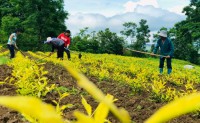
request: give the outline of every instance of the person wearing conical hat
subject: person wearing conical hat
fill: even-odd
[[[172,70],[172,66],[171,63],[174,52],[174,46],[172,42],[167,36],[167,31],[165,30],[161,30],[159,34],[158,35],[160,36],[159,40],[158,40],[156,45],[153,51],[153,52],[155,55],[160,47],[160,53],[161,57],[160,56],[159,70],[161,75],[163,72],[164,62],[166,58],[167,62],[167,70],[168,68],[167,73],[170,74],[171,74]]]
[[[50,54],[49,55],[50,57],[53,53],[55,48],[56,50],[57,48],[57,58],[61,58],[59,59],[63,60],[64,46],[64,41],[58,38],[54,38],[48,37],[46,41],[44,41],[44,44],[51,44],[52,45],[52,49]]]

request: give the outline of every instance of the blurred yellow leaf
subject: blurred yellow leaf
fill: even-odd
[[[90,117],[92,113],[92,108],[87,102],[83,96],[81,94],[82,99],[82,103],[87,112]]]
[[[193,94],[192,94],[188,96],[183,97],[171,102],[168,104],[162,107],[148,119],[144,122],[147,123],[162,123],[179,116],[196,110],[200,108],[200,93],[195,93]]]
[[[62,94],[61,95],[61,96],[59,100],[61,100],[66,97],[70,95],[70,94],[66,92]]]
[[[77,111],[76,112],[75,110],[74,115],[77,119],[78,120],[74,123],[95,123],[95,122],[92,117],[85,115],[84,114]]]
[[[95,121],[100,123],[104,123],[104,121],[105,121],[107,116],[109,112],[109,107],[102,102],[98,105],[98,106],[95,112],[94,117]],[[113,96],[108,94],[108,96],[107,94],[105,98],[111,102],[115,101],[113,100]]]
[[[41,123],[64,123],[64,122],[60,116],[56,113],[56,111],[53,106],[44,103],[38,99],[33,97],[19,96],[13,96],[15,97],[7,96],[1,96],[0,99],[0,104],[7,107],[15,110],[23,114],[29,115],[33,117],[38,119]]]

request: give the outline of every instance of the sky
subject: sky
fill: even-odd
[[[96,31],[103,30],[108,27],[112,32],[119,34],[120,31],[123,30],[123,23],[128,22],[135,22],[137,25],[141,19],[147,20],[147,23],[152,34],[158,31],[161,27],[165,27],[170,28],[174,26],[174,24],[186,18],[182,11],[183,7],[188,6],[191,0],[64,0],[65,5],[64,8],[69,14],[68,19],[66,19],[66,25],[68,29],[72,31],[72,36],[78,34],[79,30],[89,26],[89,31]]]

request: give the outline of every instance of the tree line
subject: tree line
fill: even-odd
[[[20,28],[23,32],[23,34],[19,36],[18,40],[19,40],[18,44],[21,49],[24,50],[34,50],[34,51],[46,49],[41,41],[47,40],[46,39],[46,37],[50,36],[55,37],[61,32],[66,29],[65,20],[66,19],[67,19],[68,14],[69,13],[64,10],[64,1],[62,0],[1,0],[0,3],[0,43],[3,44],[7,43],[8,37],[16,28]]]
[[[67,29],[65,22],[68,16],[68,12],[64,10],[64,0],[0,0],[0,44],[7,44],[8,36],[17,28],[21,28],[24,32],[18,37],[19,41],[18,44],[20,49],[24,50],[41,51],[45,51],[49,48],[47,45],[43,45],[43,41],[49,36],[53,37],[57,37],[60,33]],[[104,53],[145,57],[144,55],[132,52],[125,50],[125,48],[130,48],[141,51],[146,51],[146,43],[149,42],[150,32],[149,27],[147,24],[147,20],[141,19],[139,23],[137,24],[131,21],[123,24],[124,29],[120,32],[121,36],[120,36],[113,32],[108,28],[104,30],[89,32],[86,24],[85,28],[81,29],[79,33],[72,38],[70,49],[82,52],[99,53]],[[173,28],[169,29],[162,27],[158,32],[164,29],[168,31],[169,36],[174,43],[175,49],[174,57],[178,59],[186,60],[196,64],[200,64],[200,59],[198,51],[200,51],[200,0],[191,0],[189,5],[184,8],[183,11],[186,15],[186,19],[175,24]],[[158,35],[156,34],[153,36],[155,42],[158,38]]]

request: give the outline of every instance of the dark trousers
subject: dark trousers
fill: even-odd
[[[57,58],[59,58],[63,59],[64,48],[64,44],[58,47],[57,48]]]
[[[168,69],[172,69],[171,60],[171,58],[160,57],[160,61],[159,68],[163,68],[164,66],[164,62],[166,58],[167,60],[167,67]]]
[[[7,46],[10,52],[10,59],[14,58],[15,56],[14,45],[7,44]]]
[[[66,53],[69,60],[71,58],[70,54],[70,50],[69,49],[65,49],[64,47],[64,50]]]

